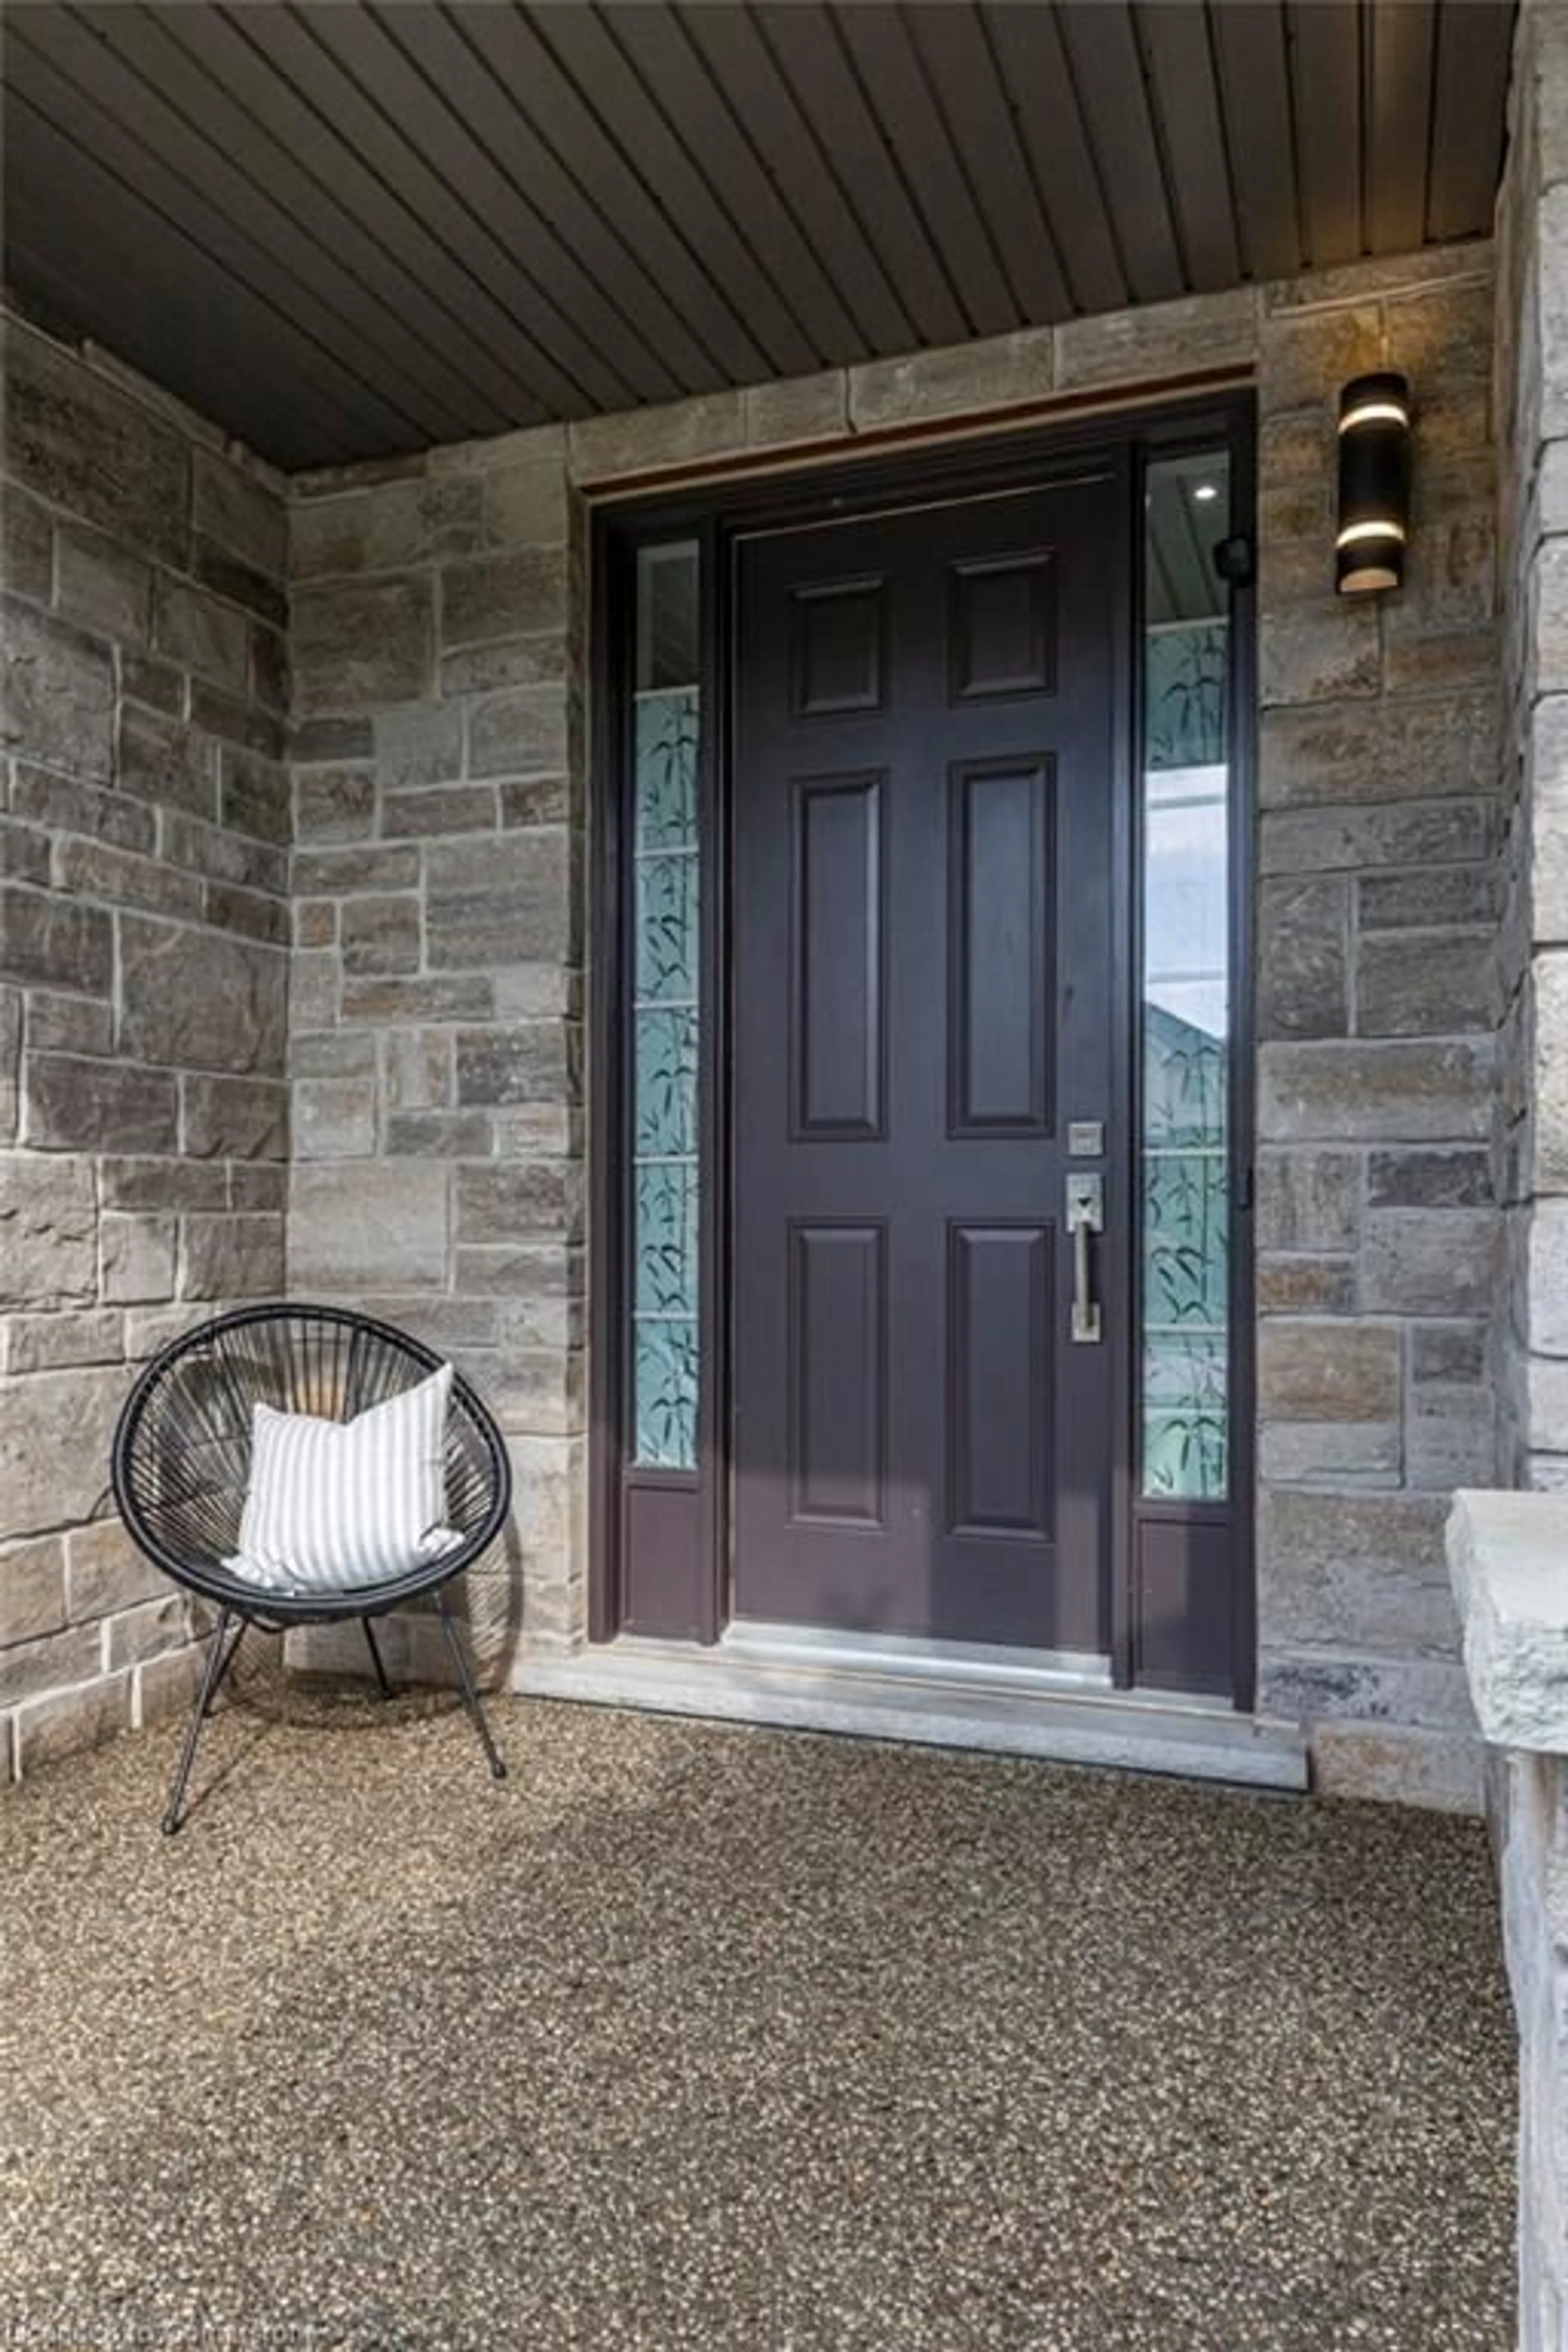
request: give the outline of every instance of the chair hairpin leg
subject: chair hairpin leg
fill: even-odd
[[[384,1700],[390,1700],[394,1696],[371,1620],[366,1616],[361,1620],[365,1639],[372,1659],[381,1696]]]
[[[506,1766],[496,1747],[482,1708],[472,1673],[448,1610],[444,1593],[437,1592],[436,1603],[443,1631],[456,1665],[463,1703],[474,1725],[489,1762],[492,1778],[498,1780],[506,1778]]]
[[[172,1836],[179,1830],[184,1817],[184,1801],[197,1747],[200,1729],[234,1661],[246,1630],[246,1622],[226,1608],[222,1612],[205,1666],[202,1682],[187,1728],[162,1825],[164,1835]],[[231,1622],[237,1627],[231,1639],[227,1635]]]

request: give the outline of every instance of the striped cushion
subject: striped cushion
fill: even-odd
[[[377,1583],[406,1573],[460,1543],[461,1536],[445,1525],[444,1443],[452,1368],[444,1365],[433,1377],[342,1423],[258,1404],[254,1408],[250,1479],[241,1522],[238,1553],[226,1563],[233,1572],[271,1591],[330,1591]]]

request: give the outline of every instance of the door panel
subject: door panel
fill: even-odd
[[[794,787],[790,869],[795,902],[791,1024],[793,1039],[794,1133],[801,1139],[880,1135],[885,1059],[884,918],[882,899],[882,778],[872,774],[805,779]]]
[[[791,1279],[786,1328],[790,1380],[789,1458],[792,1475],[790,1516],[796,1524],[884,1525],[888,1385],[886,1232],[881,1225],[795,1224],[789,1230]]]
[[[1049,983],[1054,948],[1053,853],[1055,780],[1047,761],[957,762],[950,775],[948,969],[950,976],[948,1047],[952,1135],[1048,1133],[1052,1116],[1052,1025]]]
[[[1060,1213],[1070,1165],[1066,1142],[1068,1121],[1101,1121],[1113,1150],[1111,1042],[1118,1027],[1113,939],[1115,593],[1126,485],[1110,476],[741,541],[737,552],[733,740],[733,1606],[747,1617],[1081,1652],[1110,1648],[1107,1554],[1113,1434],[1110,1346],[1071,1341],[1072,1254]],[[1124,1315],[1125,1208],[1112,1181],[1111,1224],[1092,1266],[1108,1333]]]
[[[958,1534],[1016,1533],[1048,1541],[1053,1476],[1051,1337],[1054,1293],[1049,1227],[1026,1224],[984,1227],[954,1223],[950,1228],[948,1308],[952,1340],[949,1358],[950,1498],[952,1525]]]

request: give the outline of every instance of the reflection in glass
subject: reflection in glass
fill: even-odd
[[[645,1465],[694,1468],[699,1385],[698,1134],[700,872],[697,777],[700,715],[697,548],[684,542],[642,550],[637,562],[634,747],[633,1165],[634,1229],[632,1297],[635,1459]]]
[[[1228,678],[1228,623],[1211,547],[1227,530],[1228,460],[1221,454],[1159,460],[1148,467],[1145,545],[1144,767],[1142,801],[1142,1483],[1145,1496],[1205,1501],[1224,1499],[1228,1486],[1228,1055],[1230,1032]]]

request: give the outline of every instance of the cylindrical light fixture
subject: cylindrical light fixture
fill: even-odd
[[[1408,519],[1410,398],[1407,380],[1396,372],[1381,372],[1362,376],[1344,386],[1340,401],[1336,574],[1339,592],[1347,594],[1397,589],[1402,583]]]

